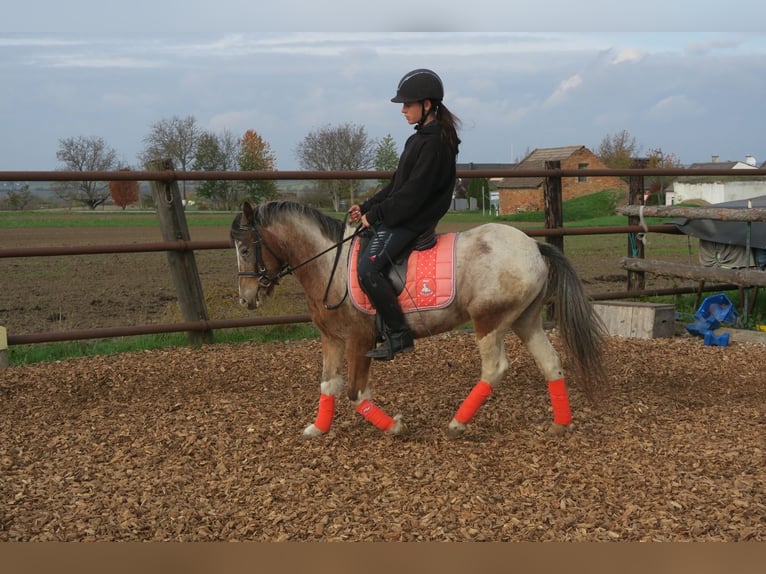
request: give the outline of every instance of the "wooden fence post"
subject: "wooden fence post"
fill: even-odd
[[[168,251],[167,255],[184,321],[209,320],[204,294],[193,250],[187,251]],[[177,182],[152,181],[150,183],[164,241],[190,241],[190,236],[183,206]],[[212,343],[214,338],[212,328],[204,331],[187,331],[188,338],[193,344]],[[173,169],[172,160],[152,160],[145,165],[146,171],[164,171]]]
[[[9,365],[7,337],[7,331],[4,326],[0,326],[0,369],[6,369]]]
[[[644,177],[640,175],[631,175],[629,179],[629,188],[628,203],[631,205],[643,205]],[[644,244],[637,235],[630,233],[628,237],[627,256],[633,258],[645,258]],[[645,288],[645,275],[643,271],[629,270],[627,278],[627,291],[642,290]],[[628,225],[632,226],[640,224],[640,218],[637,216],[628,216]],[[645,162],[637,161],[631,166],[635,168],[646,167]]]
[[[551,177],[547,176],[544,180],[543,184],[545,227],[547,229],[563,228],[563,204],[562,181],[560,176]],[[564,252],[564,235],[558,236],[546,236],[546,241]],[[555,303],[549,302],[546,307],[546,315],[548,319],[553,320],[556,314]],[[545,161],[544,166],[546,170],[560,169],[561,165],[561,161],[555,160],[553,161]]]
[[[543,189],[544,201],[545,225],[545,229],[563,228],[563,211],[562,180],[560,176],[553,177],[547,176],[544,181]],[[556,246],[563,252],[564,248],[564,238],[561,234],[560,236],[547,236],[546,241]],[[561,162],[557,160],[555,161],[546,161],[544,165],[545,170],[557,170],[561,168]]]

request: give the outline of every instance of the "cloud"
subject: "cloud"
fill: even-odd
[[[208,122],[208,126],[211,131],[217,133],[227,131],[239,134],[240,131],[245,132],[240,126],[247,126],[252,118],[251,112],[237,111],[230,111],[213,115]]]
[[[656,119],[671,118],[677,119],[682,116],[695,116],[704,114],[704,107],[693,99],[683,94],[678,94],[665,97],[654,104],[647,112],[649,116]]]
[[[560,83],[555,91],[547,98],[543,104],[544,107],[555,105],[565,100],[568,93],[583,84],[583,79],[578,73],[564,80]]]
[[[82,56],[57,56],[47,58],[48,66],[56,68],[83,68],[106,69],[148,69],[162,67],[159,62],[127,57],[104,57]]]
[[[27,37],[0,37],[0,48],[19,48],[42,47],[67,47],[83,45],[87,42],[76,40],[72,40],[50,37],[40,37],[31,36]]]
[[[610,63],[616,65],[627,62],[639,62],[643,59],[643,54],[640,50],[633,48],[628,48],[619,51],[611,60]]]

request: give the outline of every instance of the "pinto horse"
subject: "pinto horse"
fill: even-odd
[[[470,322],[473,326],[481,360],[481,376],[446,427],[449,438],[460,436],[487,397],[502,380],[508,367],[503,338],[510,329],[523,341],[548,385],[554,418],[549,432],[559,434],[571,427],[572,419],[561,359],[543,329],[543,310],[550,297],[554,302],[560,336],[589,400],[605,379],[602,360],[604,327],[586,295],[581,281],[563,252],[548,244],[539,242],[512,226],[490,222],[458,233],[454,249],[455,295],[446,306],[405,314],[415,339],[441,333]],[[349,272],[345,264],[348,258],[353,227],[304,204],[276,200],[254,206],[246,202],[231,224],[231,236],[237,255],[239,301],[250,310],[260,307],[284,275],[293,274],[302,286],[312,320],[320,332],[323,360],[317,417],[303,432],[305,436],[318,436],[330,431],[337,398],[345,391],[359,413],[378,428],[390,434],[400,434],[404,429],[400,414],[392,418],[373,402],[369,381],[371,359],[365,356],[376,340],[375,318],[354,305],[347,296]],[[347,385],[342,372],[344,358],[347,365]]]

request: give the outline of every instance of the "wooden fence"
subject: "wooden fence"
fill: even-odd
[[[0,249],[0,258],[72,254],[125,252],[166,251],[184,321],[171,324],[77,330],[53,333],[8,334],[0,326],[0,368],[7,364],[6,347],[12,345],[173,332],[187,332],[191,342],[212,342],[214,329],[307,322],[311,319],[306,315],[296,315],[223,320],[209,318],[194,256],[194,249],[229,249],[229,242],[192,242],[190,238],[178,185],[182,180],[258,180],[383,179],[391,176],[392,172],[176,172],[168,161],[147,163],[147,171],[85,172],[0,172],[0,181],[102,181],[125,180],[150,181],[164,242],[157,244],[71,248],[67,247]],[[600,170],[562,170],[558,162],[547,162],[544,170],[464,170],[458,172],[458,177],[471,178],[508,177],[545,177],[543,190],[546,209],[545,229],[528,231],[529,236],[540,236],[562,248],[564,235],[636,234],[648,231],[663,233],[679,233],[673,225],[643,226],[639,224],[639,205],[643,198],[644,177],[660,175],[731,175],[727,170],[650,169]],[[629,204],[622,212],[628,216],[628,226],[564,229],[560,178],[600,175],[629,177]],[[600,294],[593,299],[614,299],[694,292],[687,288],[646,290],[644,273],[660,271],[661,265],[650,268],[626,262],[625,266],[628,271],[626,292]],[[736,285],[743,284],[743,277],[733,274],[724,274],[719,277]],[[748,175],[766,176],[766,170],[748,170]],[[644,259],[643,245],[639,241],[636,259]],[[706,290],[720,290],[732,285],[709,285]],[[628,240],[628,254],[636,250],[635,242]],[[762,217],[762,214],[751,214],[751,210],[736,210],[749,213],[745,217]],[[644,216],[652,216],[651,208],[647,207]],[[674,212],[663,212],[672,217]]]

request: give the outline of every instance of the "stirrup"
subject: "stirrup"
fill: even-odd
[[[414,350],[414,341],[409,331],[404,331],[393,334],[389,332],[386,336],[385,340],[378,346],[365,354],[365,356],[376,360],[383,360],[388,361],[393,359],[397,353],[404,352],[410,352]]]

